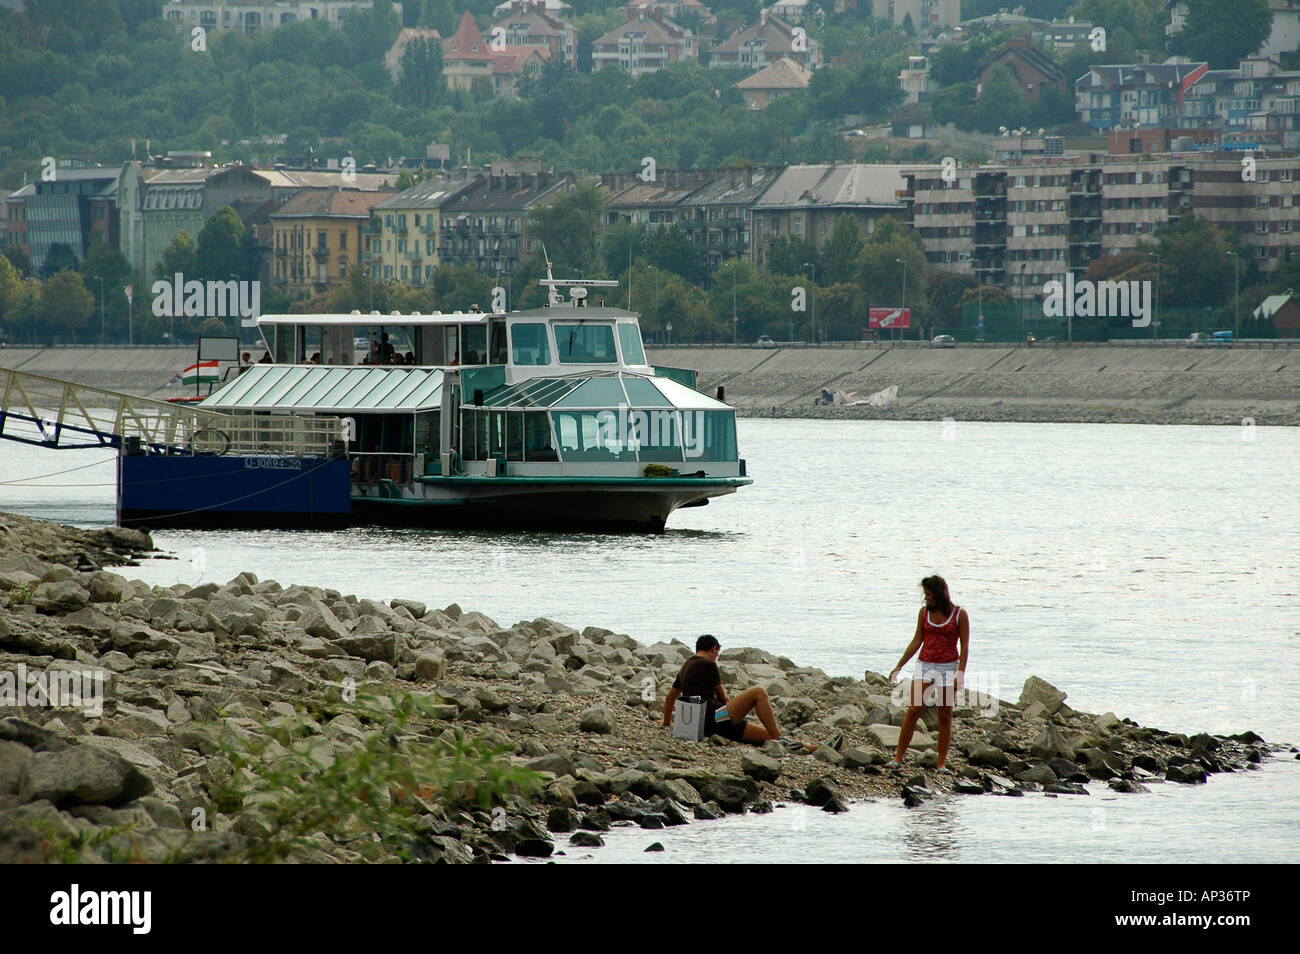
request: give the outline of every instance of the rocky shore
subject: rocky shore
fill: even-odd
[[[680,742],[658,723],[666,691],[692,648],[676,640],[649,645],[595,626],[579,629],[545,618],[502,626],[480,613],[395,599],[386,604],[309,586],[260,581],[246,572],[224,585],[152,587],[112,571],[154,551],[147,533],[117,529],[84,531],[0,513],[0,861],[415,861],[467,863],[590,849],[615,825],[653,830],[798,802],[841,813],[861,799],[901,798],[906,805],[961,795],[1086,795],[1090,780],[1139,797],[1154,784],[1202,784],[1211,773],[1255,769],[1271,750],[1256,734],[1188,736],[1069,708],[1065,693],[1032,676],[1014,703],[972,693],[957,710],[949,774],[935,771],[932,711],[902,771],[886,769],[904,710],[885,676],[836,677],[754,648],[725,649],[720,662],[728,687],[763,684],[788,735],[826,745],[809,757],[770,741],[762,749],[720,741]],[[80,679],[81,695],[69,701],[67,690]],[[87,690],[101,677],[102,695]]]

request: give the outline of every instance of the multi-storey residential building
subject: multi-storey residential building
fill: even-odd
[[[1295,199],[1300,178],[1300,157],[1256,158],[1254,181],[1243,181],[1240,154],[1199,155],[1191,153],[1137,161],[1125,156],[1085,162],[1074,158],[1044,159],[1012,165],[989,165],[959,170],[955,181],[945,182],[940,166],[908,168],[906,201],[932,267],[969,274],[1018,298],[1038,296],[1044,283],[1070,269],[1079,277],[1098,258],[1133,250],[1140,241],[1149,241],[1157,227],[1188,212],[1238,234],[1266,273],[1290,251],[1300,251],[1300,216]]]
[[[1189,90],[1183,101],[1183,124],[1218,130],[1225,141],[1247,142],[1257,148],[1280,148],[1289,150],[1300,148],[1300,72],[1282,70],[1276,60],[1263,57],[1253,57],[1241,60],[1236,70],[1208,70]]]
[[[961,23],[961,0],[872,0],[872,16],[877,19],[886,19],[901,27],[908,18],[917,32],[936,33],[945,28],[955,27]]]
[[[549,204],[578,185],[576,178],[544,171],[537,160],[495,161],[488,176],[476,179],[472,185],[459,191],[440,206],[438,249],[441,262],[454,265],[472,265],[484,274],[506,281],[522,260],[535,250],[526,227],[528,210]]]
[[[499,49],[483,37],[475,24],[472,14],[465,11],[454,35],[444,43],[444,61],[443,74],[450,89],[470,89],[476,80],[485,81],[496,95],[517,96],[516,82],[523,77],[537,78],[552,54],[546,45],[535,46],[498,44]]]
[[[380,194],[349,190],[307,189],[288,201],[270,216],[273,229],[273,282],[291,288],[308,288],[318,293],[343,284],[360,264],[363,228],[370,222],[372,207],[384,197]]]
[[[1077,21],[1071,18],[1065,21],[1052,21],[1048,26],[1033,30],[1033,40],[1034,44],[1045,49],[1049,48],[1058,53],[1066,54],[1079,45],[1090,43],[1094,25],[1088,21]]]
[[[4,241],[0,244],[19,248],[27,254],[38,271],[43,268],[51,246],[61,243],[80,260],[94,241],[102,241],[117,246],[119,233],[119,218],[116,202],[116,190],[120,168],[67,164],[53,167],[51,180],[40,178],[9,195],[4,201],[4,222],[0,229]]]
[[[679,226],[685,230],[697,249],[697,262],[711,272],[731,258],[751,258],[751,223],[750,210],[753,204],[773,182],[779,170],[760,167],[716,170],[712,175],[712,180],[687,196],[680,204]]]
[[[713,180],[714,173],[706,171],[687,171],[658,169],[654,181],[644,182],[637,174],[618,174],[602,177],[602,185],[610,192],[605,204],[605,225],[625,222],[654,228],[681,227],[694,214],[683,205],[688,196]]]
[[[434,271],[442,263],[438,247],[441,234],[441,207],[450,199],[478,180],[449,181],[441,177],[425,181],[375,204],[372,208],[370,223],[362,230],[361,261],[373,278],[406,282],[419,286],[431,279]]]
[[[207,30],[236,30],[250,34],[305,20],[322,20],[340,30],[346,18],[354,13],[368,11],[373,7],[373,0],[171,0],[162,7],[162,16],[167,22],[181,25],[187,29],[201,27]],[[401,19],[401,4],[394,2],[394,8]]]
[[[905,184],[901,166],[876,164],[817,165],[794,165],[783,168],[751,208],[751,256],[756,265],[765,266],[770,246],[781,237],[803,238],[820,249],[831,233],[837,218],[845,212],[857,218],[862,235],[869,235],[883,216],[905,217],[907,209],[901,197]]]
[[[1096,129],[1103,131],[1122,123],[1139,123],[1144,126],[1161,126],[1180,125],[1183,101],[1187,93],[1208,71],[1208,65],[1204,62],[1105,66],[1094,67],[1075,81],[1076,108],[1081,120]]]
[[[503,47],[522,48],[543,47],[547,49],[549,62],[567,65],[570,69],[577,70],[577,35],[573,25],[547,12],[543,0],[512,0],[509,11],[495,20],[488,34],[489,45],[501,52]]]
[[[923,56],[909,56],[906,66],[900,70],[899,81],[906,104],[915,104],[928,99],[932,87],[927,58]]]
[[[628,21],[605,34],[593,42],[592,67],[594,71],[613,65],[620,66],[634,77],[656,72],[672,62],[697,58],[697,42],[693,32],[676,24],[658,7],[637,7],[629,6],[626,10]]]
[[[715,47],[709,55],[709,66],[714,67],[744,67],[757,68],[774,63],[784,58],[792,59],[808,70],[815,70],[823,64],[821,45],[804,31],[762,11],[758,21],[738,31],[724,42]]]
[[[243,201],[255,204],[272,199],[272,189],[266,178],[245,166],[204,167],[159,169],[145,166],[138,160],[124,163],[118,178],[116,195],[120,226],[119,248],[134,268],[148,278],[164,249],[182,228],[195,240],[209,217],[222,207]]]

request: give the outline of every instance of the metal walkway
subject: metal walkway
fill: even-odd
[[[226,416],[192,406],[174,404],[76,384],[29,373],[0,369],[0,438],[59,449],[106,447],[120,448],[127,438],[138,437],[144,448],[157,453],[193,453],[196,435],[201,438],[205,428],[214,428],[227,420]]]
[[[337,417],[214,412],[206,408],[149,399],[12,370],[0,369],[0,438],[56,449],[100,447],[121,449],[128,440],[138,439],[141,452],[158,454],[329,455],[349,436],[345,421]]]

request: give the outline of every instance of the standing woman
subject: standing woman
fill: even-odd
[[[925,603],[919,614],[916,632],[890,677],[891,684],[896,681],[902,669],[919,648],[920,654],[912,683],[911,702],[900,731],[898,750],[889,767],[896,768],[901,765],[925,705],[925,697],[937,686],[941,692],[933,704],[937,704],[939,721],[938,768],[944,770],[952,734],[952,715],[957,693],[963,682],[969,654],[969,622],[967,612],[952,603],[945,580],[936,574],[921,580]]]

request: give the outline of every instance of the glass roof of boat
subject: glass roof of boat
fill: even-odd
[[[620,372],[559,378],[553,377],[535,378],[495,390],[484,397],[483,406],[489,408],[560,408],[607,409],[621,406],[647,408],[671,408],[694,410],[731,410],[729,406],[668,379]]]
[[[329,412],[382,411],[410,411],[440,407],[443,372],[439,369],[392,367],[329,367],[310,365],[269,365],[254,365],[202,403],[205,408],[251,410],[292,410]]]

